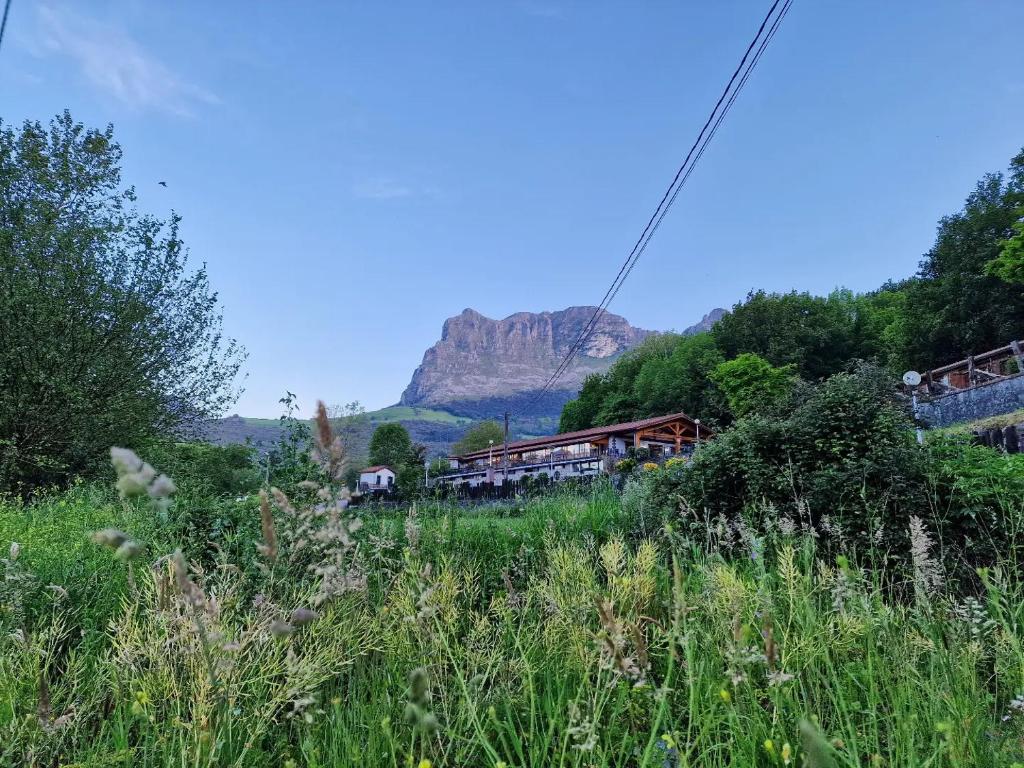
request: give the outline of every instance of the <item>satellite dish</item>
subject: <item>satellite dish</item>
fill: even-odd
[[[910,370],[903,374],[902,382],[909,387],[915,387],[919,385],[922,379],[921,374],[914,370]]]

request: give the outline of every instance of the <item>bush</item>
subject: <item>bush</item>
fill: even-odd
[[[180,492],[189,495],[220,497],[245,495],[254,492],[259,486],[261,478],[254,450],[251,446],[239,444],[220,446],[207,443],[192,442],[153,445],[146,453],[151,463],[175,479]]]
[[[817,385],[800,385],[789,403],[775,415],[750,415],[697,451],[687,470],[661,475],[657,495],[662,504],[672,497],[712,516],[723,515],[730,519],[744,513],[788,519],[792,524],[825,533],[827,539],[839,539],[863,552],[881,543],[882,547],[905,552],[908,517],[926,508],[927,453],[916,446],[904,403],[895,397],[891,379],[878,368],[862,365],[853,372],[838,374]],[[758,524],[776,525],[780,520],[757,520]]]

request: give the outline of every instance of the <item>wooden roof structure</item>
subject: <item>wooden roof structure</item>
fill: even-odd
[[[606,443],[610,437],[632,432],[636,440],[649,439],[667,442],[693,442],[697,436],[697,421],[684,413],[680,412],[674,414],[603,426],[548,436],[510,442],[507,449],[511,453],[521,453],[525,451],[553,448],[584,442],[597,443]],[[504,444],[495,444],[492,448],[475,451],[455,457],[461,461],[470,461],[486,457],[504,450]],[[714,434],[705,427],[701,432],[701,437],[712,438]]]

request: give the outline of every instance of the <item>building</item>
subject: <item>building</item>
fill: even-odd
[[[360,472],[358,490],[363,493],[389,493],[394,490],[394,486],[396,474],[391,468],[382,465],[363,468]]]
[[[503,445],[495,445],[489,448],[449,458],[451,471],[437,478],[436,482],[450,485],[460,490],[472,489],[487,485],[501,486],[507,482],[518,483],[528,478],[540,479],[542,475],[551,481],[594,476],[612,471],[616,462],[627,456],[630,449],[655,461],[678,455],[689,455],[699,440],[711,437],[711,433],[702,429],[699,421],[681,413],[531,439],[515,441],[508,444],[507,478]]]

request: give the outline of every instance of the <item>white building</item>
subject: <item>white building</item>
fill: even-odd
[[[388,493],[394,490],[394,486],[396,474],[391,468],[382,465],[363,468],[360,473],[358,490],[365,493]]]
[[[638,421],[610,425],[545,437],[512,442],[508,444],[508,458],[506,463],[504,446],[497,445],[460,456],[450,457],[451,471],[437,479],[440,483],[471,489],[486,485],[502,485],[506,482],[517,483],[529,478],[537,479],[543,476],[556,482],[572,478],[589,477],[608,472],[632,449],[656,461],[672,456],[687,455],[700,440],[712,437],[712,433],[682,412]]]

